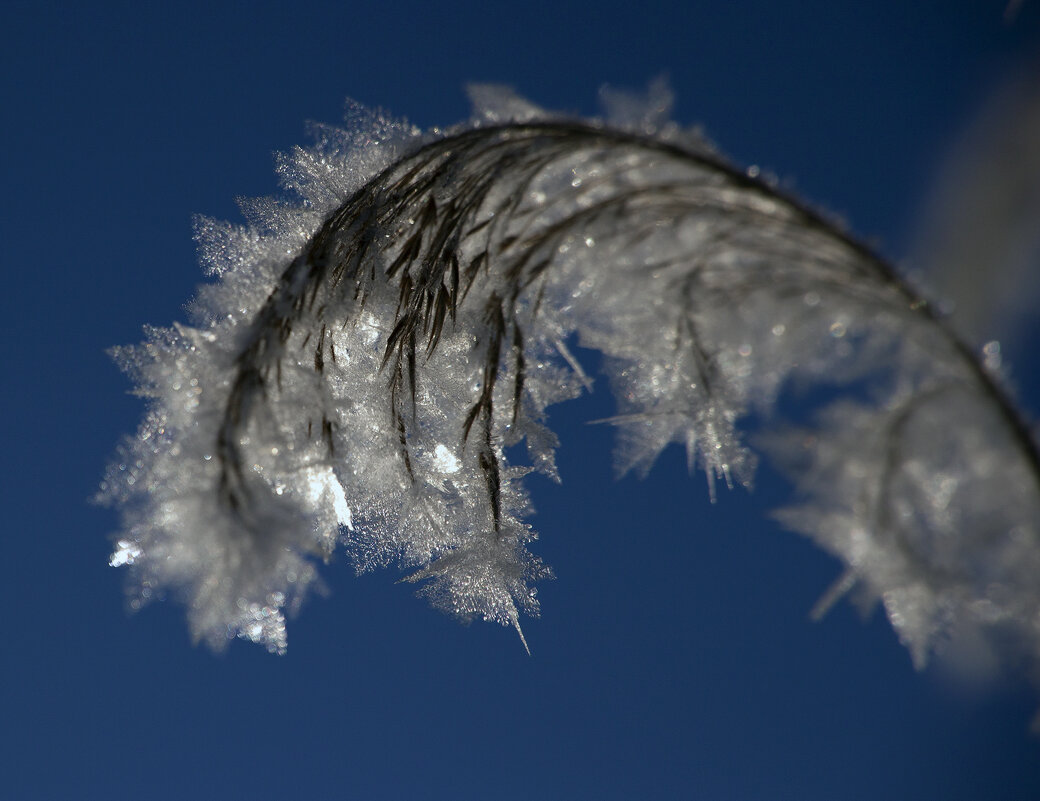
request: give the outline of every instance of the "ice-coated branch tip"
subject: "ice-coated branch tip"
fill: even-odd
[[[280,159],[279,178],[299,202],[244,202],[245,227],[201,220],[196,231],[203,262],[219,280],[200,289],[190,324],[150,330],[145,344],[118,352],[152,405],[136,437],[128,439],[105,479],[103,495],[124,511],[114,564],[127,565],[143,599],[159,587],[173,588],[188,602],[194,635],[220,648],[231,634],[284,649],[284,612],[297,606],[316,577],[316,563],[343,546],[363,569],[394,563],[416,570],[408,577],[433,604],[464,620],[479,618],[514,627],[529,653],[518,615],[540,611],[532,585],[551,572],[529,549],[534,539],[523,476],[536,470],[556,479],[556,436],[546,423],[548,406],[577,396],[591,384],[570,343],[599,351],[617,403],[618,471],[646,472],[664,448],[678,442],[709,480],[750,486],[757,457],[746,445],[742,425],[752,411],[765,424],[758,451],[791,475],[796,501],[777,516],[845,563],[845,573],[812,611],[815,617],[853,588],[861,601],[879,601],[910,651],[924,656],[962,629],[991,634],[994,649],[1011,639],[1040,654],[1040,636],[1032,624],[1040,610],[1040,450],[1031,429],[993,372],[900,272],[823,213],[723,158],[700,135],[664,121],[660,91],[644,105],[612,97],[613,118],[580,120],[543,111],[505,90],[483,87],[472,119],[456,127],[427,134],[378,114],[355,118],[353,130],[323,129],[319,143]],[[777,399],[812,381],[834,390],[808,399],[794,421],[784,420]]]

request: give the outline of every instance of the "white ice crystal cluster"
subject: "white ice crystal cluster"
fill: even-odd
[[[588,380],[568,345],[600,350],[616,397],[620,469],[646,470],[673,441],[715,482],[750,484],[755,461],[736,426],[750,411],[770,424],[761,449],[791,473],[799,499],[781,518],[840,558],[848,568],[823,605],[850,589],[865,602],[879,601],[919,663],[948,636],[963,635],[1040,657],[1040,470],[1036,443],[991,372],[904,279],[837,226],[756,175],[728,165],[702,138],[667,121],[669,93],[658,84],[642,102],[611,93],[606,120],[581,120],[549,114],[502,88],[476,87],[473,119],[453,129],[423,133],[381,115],[353,110],[347,129],[317,128],[317,144],[281,157],[280,181],[297,200],[244,202],[245,227],[201,219],[196,230],[203,261],[219,280],[200,289],[190,324],[149,330],[146,343],[115,352],[152,404],[137,435],[126,442],[102,489],[125,513],[112,564],[130,567],[137,601],[172,590],[185,600],[194,634],[217,648],[237,635],[284,651],[285,617],[316,579],[316,566],[342,545],[362,569],[401,563],[432,603],[462,618],[491,620],[520,629],[519,615],[539,612],[533,583],[549,571],[531,551],[524,476],[535,470],[555,478],[555,435],[545,424],[547,406],[577,396]],[[779,394],[822,383],[813,420],[784,425],[774,407]]]

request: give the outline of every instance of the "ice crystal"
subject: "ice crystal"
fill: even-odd
[[[678,442],[713,483],[750,484],[756,463],[737,425],[751,411],[768,420],[784,387],[819,381],[851,392],[821,408],[813,425],[783,426],[760,438],[764,452],[790,471],[800,500],[780,518],[839,557],[848,568],[820,608],[847,591],[880,603],[919,664],[944,636],[961,631],[1008,634],[1035,659],[1040,643],[1038,447],[995,377],[926,301],[887,264],[837,226],[751,171],[731,167],[699,134],[666,122],[670,93],[656,84],[645,101],[610,92],[608,119],[578,120],[551,114],[499,87],[475,87],[475,116],[456,128],[426,134],[386,116],[352,108],[347,129],[315,127],[317,142],[279,159],[281,186],[298,201],[244,201],[245,227],[200,218],[196,232],[203,264],[219,280],[200,289],[189,325],[149,329],[144,344],[114,351],[152,407],[109,471],[102,493],[125,513],[112,563],[129,567],[141,599],[169,587],[184,597],[194,635],[217,647],[237,636],[285,650],[284,610],[298,604],[316,578],[316,564],[342,545],[364,569],[398,562],[434,604],[456,615],[520,627],[520,615],[539,613],[533,582],[550,572],[533,553],[523,477],[534,469],[556,479],[555,436],[545,423],[547,406],[577,396],[589,381],[567,343],[600,350],[616,397],[619,469],[646,471],[665,447]],[[524,443],[527,464],[512,464],[506,456]]]

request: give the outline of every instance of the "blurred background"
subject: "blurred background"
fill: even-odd
[[[732,159],[776,174],[783,185],[847,220],[852,230],[952,300],[979,299],[967,325],[978,343],[999,335],[1010,376],[1033,420],[1040,414],[1035,305],[978,297],[1002,285],[1026,299],[1036,266],[1038,180],[1021,180],[1040,155],[1040,135],[1005,138],[1009,131],[1037,130],[1040,3],[980,0],[775,3],[771,0],[628,2],[422,3],[406,0],[274,3],[7,3],[0,10],[2,270],[9,284],[0,297],[6,370],[0,407],[4,425],[2,635],[0,647],[0,799],[582,799],[1035,799],[1040,797],[1040,740],[1027,730],[1040,699],[1021,679],[994,680],[982,689],[954,682],[936,665],[918,674],[881,613],[863,618],[846,602],[815,624],[808,611],[841,570],[832,559],[770,521],[768,511],[786,500],[784,485],[765,467],[754,493],[724,491],[712,506],[702,476],[686,474],[684,453],[670,450],[646,480],[612,478],[610,431],[583,423],[612,411],[606,387],[553,413],[563,485],[532,481],[539,552],[559,577],[540,586],[544,617],[524,622],[531,658],[511,630],[484,624],[465,627],[427,608],[391,570],[358,577],[343,557],[322,569],[328,593],[312,597],[291,625],[284,658],[239,641],[218,655],[191,644],[182,609],[172,600],[127,613],[122,572],[106,566],[117,514],[89,503],[118,439],[133,432],[144,408],[104,349],[140,340],[142,325],[180,321],[201,275],[194,253],[192,213],[239,220],[235,198],[277,192],[271,153],[305,142],[304,121],[338,122],[347,96],[426,126],[455,123],[469,114],[463,86],[473,80],[508,84],[543,107],[594,115],[601,85],[640,89],[659,74],[669,77],[680,123],[700,125]],[[963,246],[954,237],[1009,196],[1015,198]]]

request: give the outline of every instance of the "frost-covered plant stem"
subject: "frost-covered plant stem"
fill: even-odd
[[[539,609],[531,583],[549,572],[526,548],[535,535],[523,518],[529,502],[520,480],[533,469],[555,478],[555,435],[544,425],[548,405],[577,395],[588,381],[567,343],[601,350],[618,401],[619,468],[646,470],[669,442],[680,442],[710,478],[749,485],[755,464],[735,425],[752,409],[765,416],[782,390],[806,378],[852,388],[845,398],[821,405],[811,430],[775,427],[762,446],[793,475],[803,503],[780,514],[789,526],[812,537],[848,565],[834,596],[854,588],[867,600],[879,599],[919,663],[945,634],[998,632],[1038,654],[1040,463],[1036,441],[993,373],[894,269],[830,221],[769,183],[728,165],[703,140],[651,115],[604,123],[555,118],[510,95],[481,90],[485,108],[467,126],[427,135],[374,117],[366,137],[380,142],[360,150],[350,134],[324,129],[316,149],[298,151],[280,168],[285,186],[305,199],[302,207],[259,203],[247,208],[249,229],[203,221],[198,229],[203,256],[223,277],[196,301],[196,326],[153,331],[147,345],[118,352],[156,403],[104,490],[126,507],[127,521],[114,562],[133,563],[141,589],[175,586],[187,596],[194,632],[216,646],[235,634],[284,649],[283,607],[298,600],[314,574],[313,557],[327,557],[341,541],[363,568],[400,560],[434,603],[463,618],[480,617],[520,628],[519,614]],[[526,442],[527,464],[511,465],[506,449]]]

